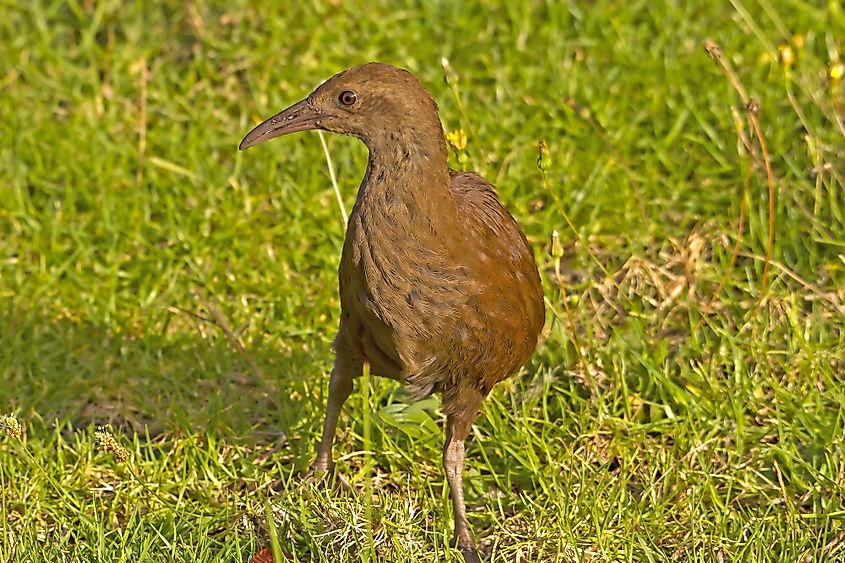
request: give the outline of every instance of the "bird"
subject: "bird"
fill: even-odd
[[[255,126],[240,142],[241,151],[282,135],[309,130],[321,130],[358,138],[368,147],[368,164],[348,220],[338,273],[341,314],[333,346],[335,355],[330,377],[322,437],[311,470],[319,475],[334,471],[332,448],[340,412],[366,362],[373,374],[404,382],[414,400],[438,393],[446,423],[442,461],[453,505],[454,535],[450,545],[459,549],[467,563],[478,563],[479,555],[468,523],[462,482],[466,440],[484,399],[495,385],[517,372],[532,356],[545,320],[542,285],[531,246],[521,228],[499,200],[493,186],[479,174],[450,170],[444,132],[434,98],[411,72],[388,64],[371,62],[341,71],[318,86],[310,95]]]

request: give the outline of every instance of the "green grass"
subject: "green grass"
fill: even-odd
[[[829,65],[844,60],[845,12],[840,2],[621,2],[395,3],[319,2],[280,8],[257,2],[6,2],[0,26],[0,414],[12,412],[23,425],[23,438],[0,437],[0,561],[244,561],[271,543],[265,502],[269,498],[279,549],[293,561],[461,561],[447,546],[452,516],[440,461],[442,437],[436,399],[412,405],[394,382],[372,378],[346,405],[334,454],[353,491],[328,491],[301,480],[318,442],[338,309],[336,273],[344,231],[317,134],[299,134],[238,154],[236,144],[252,125],[305,95],[321,80],[352,64],[376,59],[410,68],[435,95],[447,130],[465,129],[470,141],[460,163],[491,178],[535,247],[550,306],[542,344],[522,374],[493,391],[468,443],[466,485],[472,527],[491,561],[832,561],[845,557],[845,330],[845,135],[842,85],[829,79]],[[720,44],[743,86],[755,97],[776,187],[775,239],[767,293],[761,294],[769,221],[765,163],[734,87],[703,50],[707,37]],[[348,209],[365,166],[366,150],[355,140],[331,136],[326,138]],[[106,422],[131,456],[125,463],[95,448],[94,430]],[[546,245],[553,230],[561,232],[567,315]],[[536,164],[540,138],[550,147],[546,180]],[[777,54],[789,41],[798,57],[787,73]],[[447,83],[440,58],[447,57],[455,76]]]

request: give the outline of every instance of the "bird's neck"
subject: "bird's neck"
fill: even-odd
[[[439,121],[435,126],[402,129],[385,134],[384,139],[374,139],[368,142],[369,157],[367,174],[358,197],[394,197],[419,199],[421,203],[428,201],[436,204],[449,194],[450,181],[446,147]]]

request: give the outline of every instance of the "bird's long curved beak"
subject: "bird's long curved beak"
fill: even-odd
[[[260,143],[289,133],[320,128],[320,120],[321,114],[311,107],[307,98],[282,111],[253,128],[244,138],[239,145],[239,150],[244,150]]]

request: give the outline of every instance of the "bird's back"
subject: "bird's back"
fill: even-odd
[[[482,177],[473,173],[452,172],[450,189],[458,203],[464,228],[462,236],[466,252],[473,258],[467,261],[480,284],[478,293],[469,297],[467,304],[476,322],[484,325],[483,332],[488,339],[487,350],[480,363],[485,379],[483,384],[485,393],[496,383],[509,376],[527,361],[534,349],[544,321],[544,309],[542,287],[531,249],[524,234],[514,219],[499,201],[491,184]]]

